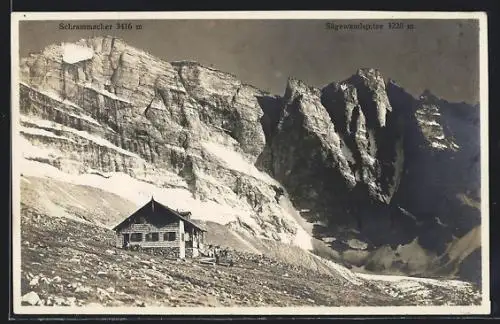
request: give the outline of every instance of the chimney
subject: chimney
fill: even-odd
[[[188,220],[192,219],[191,218],[191,212],[187,211],[178,211],[181,216]]]

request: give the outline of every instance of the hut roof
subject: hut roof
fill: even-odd
[[[185,217],[191,215],[191,212],[180,212],[172,209],[154,200],[152,197],[151,200],[117,225],[112,229],[115,231],[119,230],[131,223],[134,218],[138,215],[144,212],[149,210],[153,212],[157,210],[163,211],[178,218],[188,224],[202,231],[206,232],[206,229],[203,228],[189,219]]]

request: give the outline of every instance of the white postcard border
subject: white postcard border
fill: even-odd
[[[488,58],[487,15],[483,12],[415,12],[339,11],[235,11],[192,12],[20,12],[12,12],[11,17],[11,71],[12,75],[11,94],[11,116],[12,137],[11,141],[12,199],[12,276],[13,284],[12,299],[15,314],[94,314],[169,315],[447,315],[490,314],[489,227],[488,118]],[[175,19],[341,19],[471,19],[479,20],[480,62],[480,103],[481,177],[481,218],[482,290],[482,304],[478,306],[396,306],[356,307],[186,307],[66,307],[21,306],[20,286],[21,280],[20,191],[20,171],[16,162],[21,159],[21,154],[16,149],[20,137],[19,128],[19,22],[27,20],[53,20],[57,21],[70,20],[152,20]]]

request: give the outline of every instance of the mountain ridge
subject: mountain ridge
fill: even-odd
[[[21,60],[21,112],[23,116],[24,137],[31,146],[55,151],[25,158],[76,174],[89,173],[88,167],[104,173],[125,172],[133,178],[146,180],[160,187],[177,182],[198,201],[211,201],[222,206],[230,206],[226,214],[236,213],[238,222],[246,223],[240,229],[273,239],[293,242],[301,228],[295,219],[279,206],[279,199],[288,199],[297,210],[312,210],[312,216],[301,215],[311,222],[322,221],[328,224],[309,233],[310,237],[333,237],[347,241],[355,239],[368,243],[369,251],[375,252],[387,245],[408,244],[418,237],[433,231],[432,238],[442,238],[427,250],[441,255],[454,235],[461,237],[478,225],[478,211],[462,206],[457,196],[461,193],[478,199],[478,164],[473,164],[473,172],[460,183],[446,169],[463,171],[475,147],[474,138],[463,147],[455,143],[457,133],[462,140],[478,128],[467,119],[475,120],[476,109],[467,110],[468,105],[437,100],[425,92],[417,99],[392,82],[386,82],[377,69],[359,69],[351,78],[316,88],[290,76],[283,96],[273,95],[240,81],[234,75],[190,61],[167,62],[126,44],[123,40],[109,36],[79,40],[75,45],[92,49],[92,57],[75,53],[65,58],[64,46],[49,46],[40,54]],[[438,193],[450,204],[439,208],[439,222],[433,208],[419,207]],[[460,216],[456,230],[443,229],[441,225],[456,222],[447,209]],[[436,176],[428,176],[421,186],[417,180],[434,168]],[[419,222],[406,216],[398,208],[409,209]],[[113,145],[99,143],[81,132],[106,140]],[[468,133],[456,131],[466,124]],[[137,156],[119,153],[119,148]],[[53,134],[49,141],[45,135],[42,131]],[[441,186],[434,183],[434,179],[441,179]],[[445,124],[448,120],[454,123],[451,128]],[[52,122],[62,126],[53,129]],[[427,224],[419,229],[417,222]],[[83,153],[79,158],[72,151]],[[380,233],[392,233],[390,238]],[[459,108],[462,116],[455,116]],[[90,151],[85,145],[94,145]]]

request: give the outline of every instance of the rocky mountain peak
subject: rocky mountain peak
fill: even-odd
[[[308,85],[303,81],[294,77],[289,77],[287,80],[286,91],[285,89],[284,100],[289,103],[301,97],[316,97],[320,94],[320,90]]]
[[[386,117],[388,113],[392,111],[392,107],[389,101],[386,90],[385,82],[380,72],[375,69],[359,69],[356,74],[349,78],[346,82],[350,83],[357,89],[358,99],[361,103],[361,105],[364,109],[364,113],[369,123],[375,127],[386,127]]]
[[[476,187],[471,175],[458,188],[452,170],[465,170],[475,142],[460,129],[475,130],[471,120],[453,112],[467,109],[441,101],[429,102],[432,95],[425,93],[425,100],[416,99],[392,82],[385,82],[380,71],[368,68],[360,69],[348,79],[316,89],[293,77],[289,78],[283,96],[271,95],[241,81],[234,75],[191,61],[166,62],[113,37],[93,37],[73,43],[49,46],[40,53],[21,60],[21,94],[22,134],[25,141],[24,155],[30,170],[55,169],[66,174],[80,175],[96,172],[110,178],[120,173],[135,185],[147,183],[152,186],[142,191],[159,190],[176,208],[193,210],[193,218],[213,218],[254,236],[294,243],[311,249],[311,237],[323,232],[336,237],[353,236],[375,249],[385,245],[409,244],[417,237],[433,231],[428,241],[437,241],[436,237],[448,237],[452,230],[437,223],[431,209],[444,200],[461,220],[459,234],[476,224],[475,216],[455,197],[468,187]],[[297,220],[298,210],[309,210],[305,220],[327,224],[324,228],[306,233]],[[440,219],[444,223],[453,221],[453,216],[440,206]],[[120,190],[115,185],[108,190]]]
[[[382,74],[378,69],[372,68],[361,68],[356,71],[356,75],[357,75],[368,80],[372,80],[375,82],[383,82],[384,80]]]

